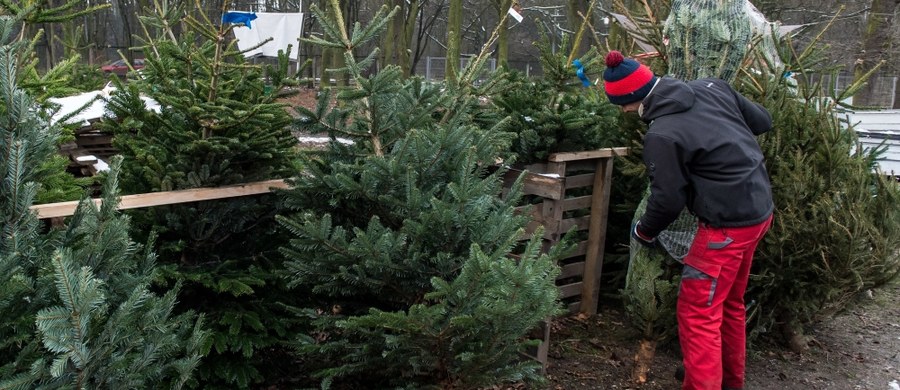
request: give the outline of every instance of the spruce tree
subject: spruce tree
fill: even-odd
[[[538,254],[539,242],[515,250],[527,217],[514,211],[517,190],[501,198],[501,170],[490,174],[490,168],[508,145],[509,135],[497,130],[505,124],[479,102],[480,95],[471,85],[455,84],[449,87],[428,83],[419,78],[403,79],[401,69],[391,66],[368,78],[360,74],[377,52],[363,62],[355,62],[352,50],[376,36],[390,15],[384,7],[368,26],[359,26],[350,34],[324,17],[323,11],[313,8],[326,26],[326,37],[311,40],[322,45],[345,48],[349,74],[357,86],[338,92],[338,106],[329,109],[327,92],[315,110],[301,109],[300,129],[308,132],[326,134],[336,138],[324,152],[308,156],[307,169],[292,182],[293,188],[285,194],[285,202],[293,212],[278,219],[294,238],[281,250],[287,258],[292,284],[313,296],[317,305],[306,309],[314,328],[302,341],[299,355],[325,388],[473,388],[539,377],[539,365],[519,354],[530,344],[527,335],[540,321],[559,312],[553,257]],[[465,80],[476,71],[469,68],[459,80]],[[338,143],[338,136],[352,140],[352,144]],[[512,252],[520,252],[518,260],[509,259]]]
[[[179,387],[189,379],[197,362],[204,335],[190,313],[175,317],[171,313],[177,294],[177,288],[159,297],[147,289],[153,270],[153,253],[140,253],[139,248],[128,236],[128,219],[115,213],[118,163],[114,162],[106,187],[103,206],[98,209],[89,202],[84,202],[63,231],[46,232],[30,208],[38,191],[39,183],[48,175],[40,163],[55,153],[60,129],[48,122],[48,116],[28,94],[18,86],[17,63],[19,56],[27,52],[27,44],[12,39],[11,32],[17,21],[0,16],[0,120],[4,123],[0,137],[0,174],[3,178],[0,196],[0,309],[4,313],[0,330],[0,388],[118,388]]]
[[[127,194],[221,186],[281,178],[291,173],[296,142],[288,127],[290,116],[278,99],[293,81],[287,77],[287,53],[282,53],[274,67],[249,64],[230,37],[232,25],[220,25],[204,17],[185,16],[185,9],[171,3],[140,19],[149,35],[143,37],[146,60],[139,79],[120,86],[108,104],[112,115],[104,122],[115,134],[115,142],[124,156],[122,187]],[[284,293],[280,258],[275,252],[279,239],[274,216],[279,208],[274,194],[154,207],[132,213],[141,232],[157,234],[162,285],[184,284],[179,310],[195,310],[205,313],[213,336],[199,373],[202,387],[246,388],[278,376],[273,373],[289,364],[279,353],[292,325],[285,313],[287,301],[294,299]],[[142,98],[150,97],[160,104],[159,111],[146,110]]]
[[[829,92],[827,86],[836,84],[838,70],[823,65],[825,46],[815,39],[802,50],[794,50],[790,39],[777,41],[778,56],[773,59],[759,59],[755,64],[766,71],[748,75],[743,84],[748,92],[765,104],[773,116],[775,133],[762,137],[761,142],[772,181],[776,207],[775,220],[756,257],[747,300],[755,301],[748,320],[754,336],[763,335],[786,342],[793,350],[801,351],[807,348],[808,338],[804,332],[816,322],[852,307],[853,298],[866,291],[881,286],[900,276],[900,255],[896,250],[900,242],[900,212],[896,206],[900,196],[900,188],[894,180],[875,169],[876,160],[886,149],[863,150],[853,129],[853,123],[848,123],[838,107],[863,86],[865,79],[853,83],[844,90]]]

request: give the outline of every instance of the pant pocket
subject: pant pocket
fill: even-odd
[[[717,279],[689,265],[685,265],[682,272],[681,286],[679,292],[679,300],[685,303],[696,306],[711,306],[716,289]]]

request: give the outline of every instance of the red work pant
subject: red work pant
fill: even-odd
[[[746,336],[744,295],[747,285],[754,252],[772,222],[772,216],[764,222],[754,226],[718,228],[701,223],[688,254],[685,258],[677,306],[677,313],[679,336],[685,370],[683,389],[698,390],[742,389],[744,384]]]

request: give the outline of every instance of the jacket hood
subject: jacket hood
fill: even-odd
[[[660,79],[649,95],[643,101],[643,110],[641,115],[641,119],[648,123],[662,116],[689,110],[694,104],[695,98],[695,94],[687,84],[679,80],[666,77]]]

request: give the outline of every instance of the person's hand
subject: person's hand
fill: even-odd
[[[657,247],[658,241],[654,238],[649,237],[641,233],[639,229],[640,225],[640,221],[639,221],[632,225],[631,232],[631,237],[646,248],[653,249]]]

